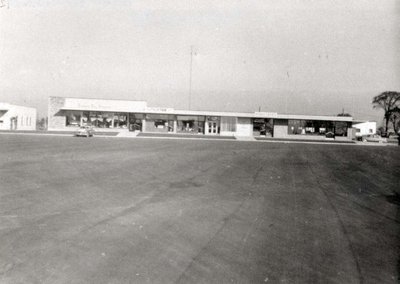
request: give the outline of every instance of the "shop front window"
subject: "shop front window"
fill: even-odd
[[[114,113],[114,128],[127,128],[128,126],[128,117],[127,115],[122,113],[118,114],[119,113]]]
[[[254,119],[253,120],[253,135],[256,136],[273,136],[273,119],[265,118],[256,118]]]
[[[184,116],[178,115],[177,118],[177,132],[182,133],[194,133],[192,134],[204,133],[204,125],[205,117],[203,116]]]
[[[130,113],[129,116],[129,130],[132,131],[142,131],[142,122],[144,118],[144,115],[142,114],[138,114]]]
[[[335,133],[335,126],[334,122],[328,121],[301,120],[289,120],[288,123],[288,134],[293,135],[307,135],[324,136],[329,132]]]
[[[221,131],[224,132],[235,132],[236,130],[237,118],[235,117],[221,117],[221,123],[220,121],[221,127]]]
[[[85,126],[92,126],[96,128],[126,128],[127,126],[127,114],[123,114],[107,112],[85,112],[87,111],[83,112],[82,113],[80,120],[82,125]]]
[[[175,116],[173,115],[161,114],[146,114],[146,131],[153,132],[173,132],[174,130],[173,126],[174,124]]]
[[[113,113],[101,112],[83,112],[82,120],[82,124],[85,125],[89,125],[98,128],[108,128],[112,127]]]
[[[349,127],[348,122],[335,122],[335,136],[347,136],[347,132]]]
[[[66,117],[66,126],[69,127],[76,127],[80,126],[81,122],[81,112],[79,111],[67,111],[65,115]]]

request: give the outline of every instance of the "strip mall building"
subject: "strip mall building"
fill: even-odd
[[[256,112],[252,113],[176,110],[172,108],[148,107],[146,101],[132,101],[76,98],[50,97],[48,108],[48,130],[72,130],[78,126],[89,125],[102,131],[112,131],[125,132],[130,131],[156,133],[168,133],[172,134],[183,133],[201,135],[212,135],[246,137],[268,137],[302,139],[324,139],[329,132],[335,133],[336,139],[351,139],[352,117],[297,115],[280,114],[272,112]]]

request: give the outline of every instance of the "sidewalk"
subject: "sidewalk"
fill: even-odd
[[[261,137],[246,137],[244,140],[242,137],[228,136],[203,135],[187,134],[165,133],[146,133],[128,132],[124,133],[116,132],[106,132],[96,131],[94,137],[101,138],[149,139],[160,139],[193,140],[218,141],[230,141],[258,143],[272,143],[315,144],[338,145],[372,146],[376,146],[380,147],[385,146],[397,146],[397,143],[380,143],[366,142],[343,140],[317,140],[297,139],[283,138]],[[55,136],[63,136],[70,137],[74,136],[74,131],[17,131],[0,130],[0,134],[8,135],[32,135]]]

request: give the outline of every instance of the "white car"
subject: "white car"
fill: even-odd
[[[375,134],[373,135],[371,135],[363,136],[362,141],[365,142],[372,142],[383,143],[387,143],[387,138],[384,138],[379,135]]]
[[[82,137],[93,137],[94,133],[94,129],[92,127],[88,126],[81,126],[80,128],[75,131],[74,135],[77,137],[81,136]]]

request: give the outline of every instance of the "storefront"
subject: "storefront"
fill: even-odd
[[[89,125],[103,130],[152,132],[157,133],[231,136],[250,137],[261,137],[316,139],[321,139],[331,132],[331,136],[351,138],[350,130],[352,123],[352,117],[295,115],[281,115],[276,113],[258,112],[251,113],[175,110],[171,108],[147,107],[146,102],[138,101],[129,101],[70,98],[49,97],[49,130],[65,130],[84,125]]]

